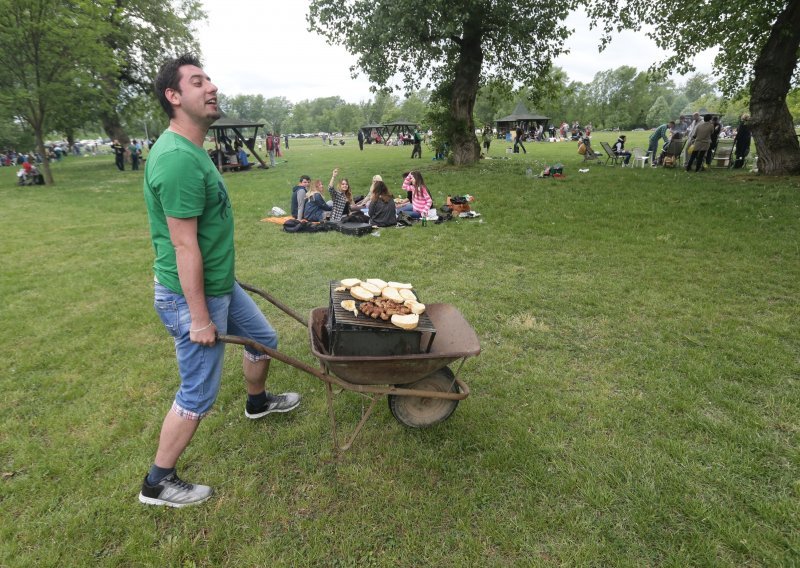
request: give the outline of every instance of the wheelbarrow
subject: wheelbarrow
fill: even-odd
[[[219,340],[226,343],[246,345],[284,363],[315,376],[325,383],[328,413],[331,423],[332,440],[335,452],[348,450],[371,415],[377,403],[386,395],[391,413],[401,424],[413,428],[428,427],[446,420],[455,410],[459,402],[470,394],[469,388],[458,376],[467,358],[480,354],[480,345],[476,333],[455,307],[449,304],[428,304],[426,311],[437,331],[427,353],[386,356],[335,356],[328,351],[327,328],[328,309],[323,307],[313,309],[308,320],[266,292],[253,286],[239,282],[242,288],[267,300],[308,329],[312,354],[319,360],[320,368],[315,368],[299,360],[247,338],[220,334]],[[339,446],[334,408],[334,387],[359,394],[371,402],[353,431],[343,445]],[[455,373],[447,366],[454,362],[459,362]]]

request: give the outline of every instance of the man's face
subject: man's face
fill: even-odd
[[[167,89],[166,94],[171,103],[191,119],[208,126],[221,116],[217,103],[217,88],[201,68],[191,65],[187,65],[180,68],[181,77],[179,83],[179,91]]]

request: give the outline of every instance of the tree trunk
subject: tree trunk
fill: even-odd
[[[750,91],[751,97],[750,106],[752,130],[756,145],[759,172],[768,175],[800,175],[800,148],[786,100],[790,87],[791,79],[798,61],[797,56],[800,45],[800,2],[792,1],[778,16],[772,27],[771,32],[754,65],[754,76]]]
[[[452,124],[450,139],[453,163],[457,165],[468,165],[477,162],[480,156],[480,146],[476,137],[473,116],[473,112],[478,90],[483,57],[480,16],[476,15],[466,22],[461,42],[459,59],[456,65],[451,94],[450,105]]]
[[[130,139],[125,130],[122,126],[118,114],[112,110],[110,111],[103,111],[100,113],[100,117],[104,130],[109,138],[112,140],[118,140],[125,148],[130,143]]]

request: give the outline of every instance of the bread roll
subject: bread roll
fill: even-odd
[[[410,309],[413,314],[421,314],[425,312],[426,306],[423,304],[416,301],[410,300],[406,300],[403,305]]]
[[[399,291],[395,288],[390,287],[386,286],[381,292],[382,297],[397,303],[403,303],[403,299]]]
[[[409,283],[389,282],[387,285],[394,288],[401,289],[413,289],[413,286]]]
[[[366,282],[376,286],[381,289],[381,290],[387,286],[387,282],[381,279],[371,278],[372,279],[367,279]]]
[[[346,288],[351,288],[360,284],[361,284],[361,280],[356,278],[348,278],[340,281],[341,286],[343,286]]]
[[[356,286],[350,289],[350,293],[355,299],[363,301],[367,301],[371,300],[375,295],[361,286]]]
[[[360,287],[370,292],[371,293],[376,296],[381,294],[382,289],[371,283],[367,282],[361,282]]]
[[[399,293],[403,300],[408,300],[417,301],[417,298],[415,294],[409,289],[401,289],[400,288]]]
[[[411,313],[413,314],[403,315],[396,314],[391,316],[391,323],[403,329],[411,330],[415,329],[418,325],[419,321],[419,315]]]

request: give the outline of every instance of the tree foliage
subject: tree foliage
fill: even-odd
[[[549,68],[551,60],[563,51],[568,31],[563,24],[563,16],[578,4],[578,0],[555,3],[538,0],[380,0],[312,0],[308,20],[312,29],[324,35],[329,42],[343,45],[358,58],[354,71],[361,70],[380,87],[415,89],[424,86],[434,86],[431,99],[432,117],[452,146],[456,163],[471,163],[479,157],[479,148],[474,135],[473,109],[480,85],[489,81],[535,85],[536,80]]]
[[[56,113],[69,113],[71,104],[80,104],[81,97],[90,96],[97,89],[96,72],[113,72],[113,62],[104,58],[102,52],[94,48],[107,29],[99,18],[104,4],[88,0],[0,0],[0,105],[29,125],[34,134],[37,150],[45,156],[44,135],[56,125]],[[53,183],[49,163],[45,160],[43,172],[47,184]]]
[[[795,135],[786,99],[791,87],[800,84],[800,70],[797,64],[800,53],[800,3],[796,0],[767,0],[763,2],[747,2],[743,0],[700,2],[681,0],[671,3],[668,9],[653,9],[652,3],[644,0],[623,0],[619,2],[605,2],[597,0],[591,5],[590,14],[604,29],[603,45],[607,44],[615,32],[625,29],[639,30],[648,25],[646,33],[668,55],[653,68],[656,73],[693,71],[693,55],[706,49],[718,48],[715,64],[721,75],[719,86],[726,97],[735,98],[749,89],[752,130],[759,157],[759,171],[776,174],[788,173],[800,174],[800,146]]]

